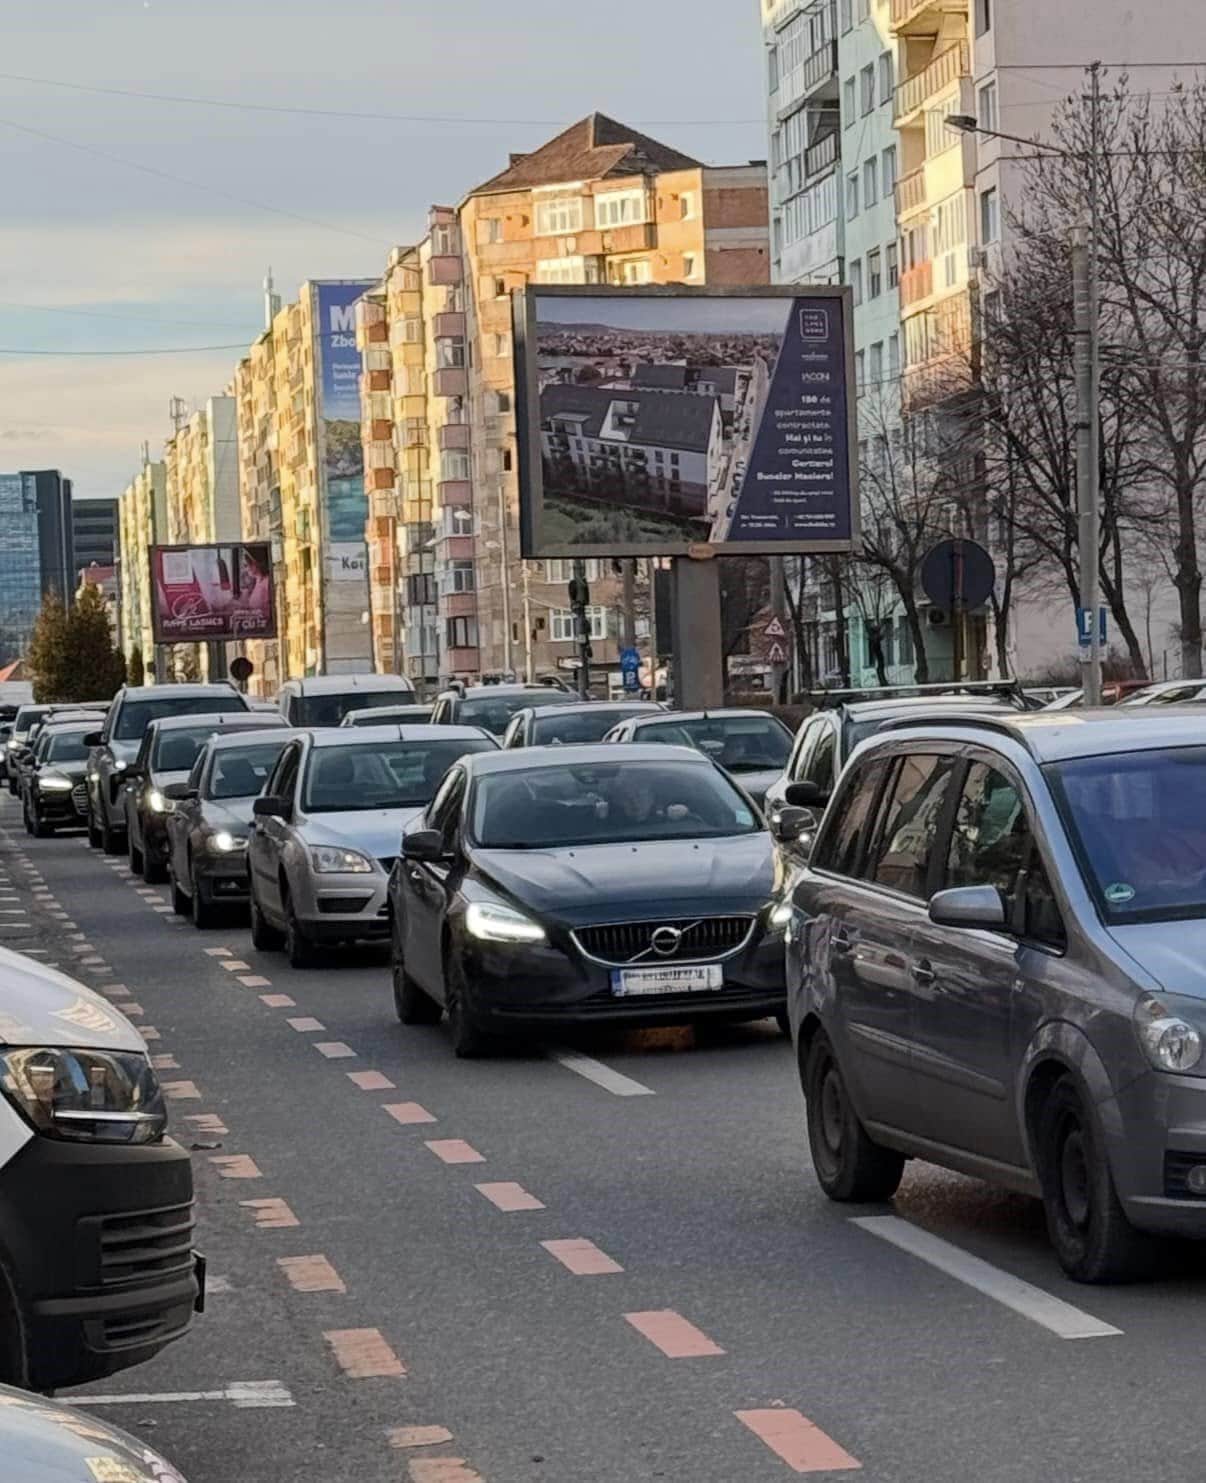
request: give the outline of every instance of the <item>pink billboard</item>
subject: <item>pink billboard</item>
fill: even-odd
[[[271,638],[276,631],[269,545],[265,542],[232,542],[209,545],[151,547],[151,565],[154,638],[160,644]]]

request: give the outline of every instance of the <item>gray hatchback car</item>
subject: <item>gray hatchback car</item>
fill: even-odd
[[[1052,1243],[1067,1275],[1082,1281],[1117,1281],[1138,1269],[1146,1232],[1206,1237],[1206,751],[1202,711],[1139,709],[899,722],[856,750],[821,824],[809,859],[788,884],[779,912],[786,918],[788,999],[816,1172],[825,1192],[838,1201],[881,1201],[894,1195],[907,1157],[920,1158],[1043,1198]],[[791,831],[796,810],[787,808],[774,828]]]

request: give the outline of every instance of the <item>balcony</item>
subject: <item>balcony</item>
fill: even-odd
[[[477,673],[479,666],[479,652],[476,647],[466,648],[459,648],[451,647],[446,649],[444,658],[446,671],[451,674]]]
[[[447,367],[436,370],[433,375],[433,384],[434,394],[441,397],[465,397],[468,392],[468,380],[466,370],[462,368]]]
[[[890,29],[897,34],[915,35],[938,34],[943,14],[955,14],[967,18],[969,9],[969,0],[890,0]]]
[[[477,608],[475,592],[449,592],[440,595],[439,610],[441,617],[475,617]]]
[[[435,339],[463,339],[466,332],[465,316],[463,312],[454,312],[445,311],[435,314],[433,322],[433,331]]]
[[[472,508],[472,483],[468,480],[446,480],[437,483],[438,501],[441,508],[453,507],[464,508]]]
[[[901,83],[896,90],[894,125],[899,128],[909,117],[923,107],[927,99],[960,79],[970,77],[970,49],[967,42],[959,42],[940,53],[920,72]]]
[[[926,173],[924,165],[900,178],[896,186],[896,209],[898,217],[903,217],[927,205]]]
[[[428,261],[428,273],[429,283],[436,286],[461,283],[463,276],[462,259],[455,255],[446,254],[444,255],[433,255]]]
[[[838,67],[838,44],[836,39],[827,43],[811,54],[805,61],[802,68],[801,90],[803,95],[807,96],[828,81],[836,78]]]
[[[905,307],[926,298],[930,297],[933,291],[933,263],[929,259],[901,272],[899,287],[901,308]]]
[[[834,168],[837,164],[839,152],[839,132],[835,130],[821,138],[806,151],[804,159],[805,177],[809,179]]]
[[[440,451],[467,450],[470,446],[471,430],[469,424],[464,422],[445,424],[438,429],[438,447]]]

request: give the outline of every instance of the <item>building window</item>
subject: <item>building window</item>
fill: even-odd
[[[502,242],[502,219],[493,217],[479,220],[478,225],[478,239],[479,245],[492,245]]]
[[[866,115],[873,111],[875,104],[875,69],[874,64],[869,64],[860,71],[860,91],[861,113]]]
[[[857,172],[851,172],[846,179],[846,215],[848,220],[854,219],[859,213],[859,180]]]
[[[884,347],[883,342],[876,342],[870,346],[868,367],[871,386],[878,387],[883,381],[884,359]]]
[[[852,291],[853,304],[857,307],[863,300],[863,267],[861,259],[856,259],[848,264],[848,276]]]
[[[696,276],[697,270],[697,255],[693,253],[685,253],[683,256],[683,278],[689,280]]]
[[[407,576],[407,604],[411,607],[417,607],[425,605],[432,605],[436,602],[435,581],[433,575],[425,573]]]
[[[887,273],[887,282],[889,290],[897,288],[899,283],[899,246],[895,241],[887,245],[886,251]]]
[[[607,229],[646,222],[648,216],[648,206],[646,192],[641,188],[609,192],[595,196],[595,222],[598,229]]]
[[[888,346],[888,373],[890,378],[896,378],[900,372],[900,338],[899,333],[894,333],[889,337]]]
[[[992,0],[975,0],[975,32],[977,36],[983,35],[991,28],[992,20]]]
[[[983,298],[983,313],[986,324],[990,326],[996,326],[1001,323],[1002,313],[1002,300],[1000,291],[993,290],[985,294]]]
[[[630,286],[648,284],[652,281],[652,273],[650,261],[644,259],[625,261],[620,266],[620,280],[622,284]]]
[[[432,251],[433,256],[449,256],[456,255],[456,235],[455,228],[450,225],[440,225],[433,228],[431,235]]]
[[[981,243],[985,245],[996,242],[999,235],[998,196],[996,188],[983,191],[980,198],[980,219]]]
[[[539,259],[535,265],[535,279],[539,283],[581,284],[585,279],[585,259],[581,256],[569,256],[549,259]]]
[[[507,293],[506,280],[501,277],[496,277],[493,281],[493,296],[497,298],[506,297]]]
[[[441,369],[461,369],[465,367],[466,361],[466,349],[464,341],[442,338],[436,341],[436,359],[437,367]]]
[[[446,619],[446,646],[451,649],[473,648],[477,646],[477,625],[474,619],[462,616]]]
[[[855,356],[856,386],[858,394],[862,395],[866,388],[866,351],[858,350]]]
[[[947,120],[954,114],[959,113],[959,96],[955,95],[936,107],[925,112],[926,158],[938,155],[953,147],[959,140],[959,134],[947,125]]]
[[[573,611],[556,609],[550,613],[551,627],[551,641],[556,642],[573,642],[576,638]],[[607,636],[607,609],[600,605],[591,605],[586,610],[588,636],[593,641],[604,641]]]
[[[856,80],[852,77],[845,80],[843,87],[843,95],[842,112],[845,125],[848,128],[853,126],[856,116]]]
[[[549,559],[544,562],[544,580],[551,584],[569,583],[573,576],[574,563],[572,559]],[[589,583],[600,579],[602,568],[601,560],[592,558],[585,561],[585,578]]]
[[[680,197],[680,220],[692,220],[695,216],[695,196],[693,192],[684,192]]]
[[[457,450],[447,450],[441,453],[441,479],[445,481],[465,481],[471,477],[470,458],[468,452]]]
[[[853,23],[852,0],[839,0],[840,12],[840,26],[843,33],[852,29]]]
[[[778,47],[772,45],[768,51],[768,86],[771,93],[777,92],[779,85],[779,68]]]
[[[863,203],[868,210],[878,199],[878,159],[874,157],[863,164]]]
[[[512,398],[510,392],[502,390],[495,392],[497,412],[500,414],[509,414],[512,409]]]
[[[456,593],[469,593],[475,591],[476,586],[474,563],[470,560],[455,560],[450,563],[448,571],[448,580],[449,590]]]
[[[583,202],[580,196],[551,197],[538,201],[535,207],[536,235],[541,236],[561,235],[581,231],[583,226]]]
[[[503,449],[501,455],[501,467],[503,472],[511,472],[513,467],[513,456],[510,449]]]
[[[978,123],[980,128],[994,132],[998,126],[997,91],[996,82],[984,85],[979,91],[978,100]]]
[[[878,101],[881,106],[890,101],[894,91],[894,60],[891,52],[886,51],[881,54],[878,63],[879,91]]]
[[[879,296],[882,290],[882,253],[878,248],[868,253],[867,260],[867,298],[872,300]]]
[[[893,190],[897,180],[897,150],[895,145],[883,149],[881,169],[883,194],[886,199]]]

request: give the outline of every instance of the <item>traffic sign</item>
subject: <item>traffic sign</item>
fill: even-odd
[[[941,609],[978,609],[986,603],[995,586],[995,568],[990,554],[975,541],[964,539],[948,539],[936,544],[923,559],[920,576],[922,587],[931,603]]]
[[[626,647],[620,650],[619,662],[622,672],[626,673],[631,672],[636,673],[641,667],[641,658],[640,651],[633,647]]]
[[[787,655],[783,645],[777,642],[771,644],[768,654],[768,659],[771,664],[775,665],[787,663]]]
[[[628,691],[638,691],[641,687],[639,670],[635,669],[624,669],[622,673],[623,690]]]
[[[1076,611],[1078,639],[1080,647],[1088,649],[1091,644],[1092,634],[1091,609],[1079,606]],[[1098,614],[1098,647],[1104,650],[1108,643],[1108,609],[1104,606],[1100,606]]]
[[[774,615],[764,629],[764,637],[770,640],[787,640],[787,630],[779,617]]]

